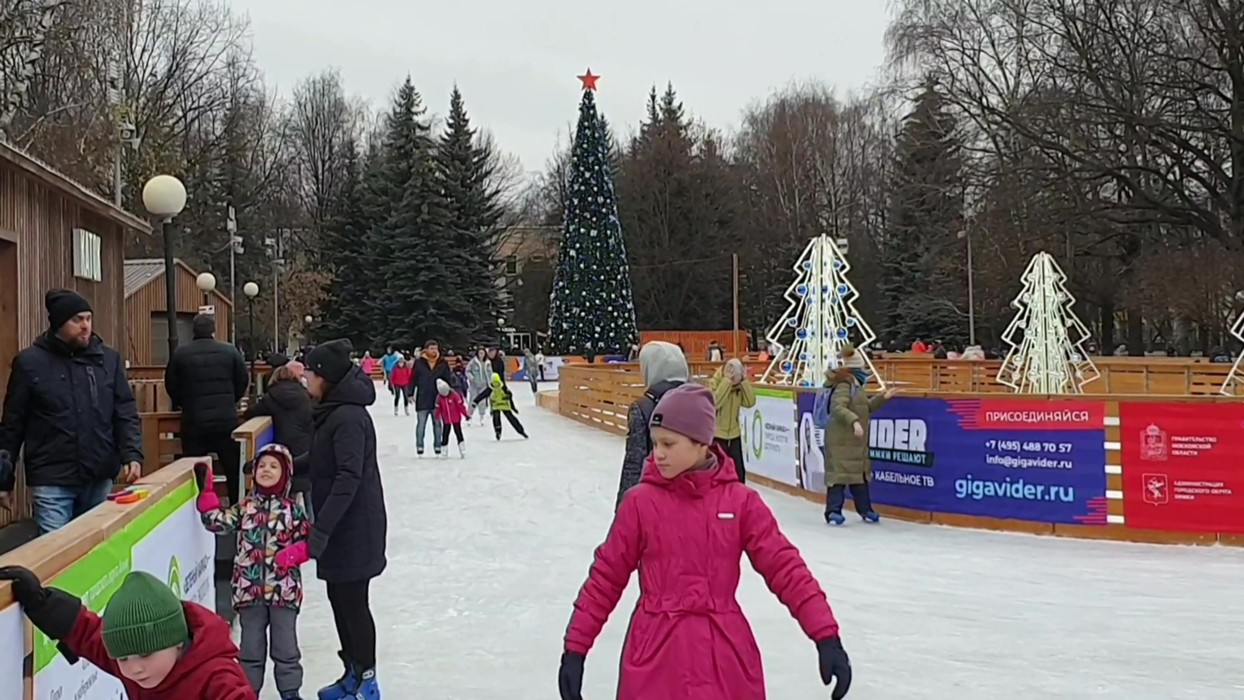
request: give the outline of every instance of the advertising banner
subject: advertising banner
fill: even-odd
[[[875,503],[932,512],[1053,523],[1106,524],[1104,403],[975,399],[955,400],[896,397],[871,418],[869,450],[873,471],[872,496]],[[810,422],[815,396],[809,393],[800,400],[801,439],[808,435],[818,449],[800,448],[805,464],[803,475],[811,490],[823,490],[823,460],[819,451],[824,439]]]
[[[797,486],[797,463],[798,455],[795,416],[794,391],[786,389],[776,389],[756,387],[756,405],[751,408],[741,408],[739,416],[740,426],[742,430],[742,446],[746,471],[791,486]]]
[[[1128,527],[1166,530],[1244,533],[1244,417],[1244,406],[1224,403],[1206,407],[1191,404],[1129,403],[1119,405],[1125,518]]]
[[[164,580],[181,598],[213,607],[215,592],[211,569],[215,538],[202,527],[194,503],[196,488],[191,481],[164,497],[131,523],[51,580],[49,584],[79,596],[90,610],[100,614],[126,574],[133,570],[146,571]],[[36,631],[34,655],[35,700],[73,698],[80,700],[125,700],[124,688],[120,683],[85,660],[70,665],[47,637]]]
[[[24,689],[23,669],[24,629],[24,616],[16,604],[0,610],[0,650],[5,650],[0,655],[0,698],[17,700],[23,697]]]
[[[812,415],[815,406],[816,392],[800,392],[797,398],[799,457],[799,485],[806,490],[823,492],[825,467],[823,454],[824,432],[822,428],[815,425]]]

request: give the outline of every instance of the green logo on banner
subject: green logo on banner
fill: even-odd
[[[176,556],[171,556],[170,560],[167,580],[167,584],[172,591],[179,599],[183,597],[182,583],[182,579],[179,562]]]
[[[753,414],[752,425],[748,437],[750,438],[752,453],[758,460],[761,456],[763,451],[763,441],[764,435],[763,418],[760,410],[755,410]]]

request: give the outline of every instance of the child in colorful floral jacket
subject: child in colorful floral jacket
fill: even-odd
[[[258,694],[263,686],[266,661],[270,651],[278,692],[283,700],[299,699],[303,676],[296,628],[298,612],[303,598],[300,565],[309,560],[307,540],[311,525],[303,507],[289,494],[293,473],[293,457],[283,445],[271,444],[260,449],[254,461],[252,492],[235,505],[225,508],[214,491],[205,489],[196,503],[205,527],[214,534],[240,532],[232,580],[233,602],[241,624],[241,662],[251,684]]]

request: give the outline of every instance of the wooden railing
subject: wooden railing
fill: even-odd
[[[0,556],[0,564],[23,566],[32,570],[44,580],[51,578],[85,555],[109,537],[117,533],[165,496],[194,478],[193,471],[194,459],[182,459],[141,479],[139,483],[147,489],[149,497],[134,504],[124,505],[108,502],[97,507],[58,531],[44,535],[10,553]],[[10,585],[0,580],[0,610],[13,603]]]
[[[144,457],[144,476],[151,475],[182,457],[180,413],[165,411],[140,414]],[[272,423],[270,417],[259,417],[245,422],[234,431],[233,435],[242,450],[242,463],[250,459],[258,448],[272,441]],[[24,470],[18,468],[17,483],[14,493],[14,511],[0,510],[0,528],[30,516],[31,511],[28,490],[25,485]]]
[[[1099,365],[1104,379],[1093,384],[1125,390],[1112,393],[1055,396],[1025,395],[1014,397],[1021,401],[1078,401],[1104,401],[1106,414],[1104,440],[1114,455],[1107,464],[1121,464],[1120,449],[1123,439],[1119,419],[1121,405],[1140,402],[1192,403],[1204,406],[1207,412],[1213,412],[1215,405],[1244,402],[1244,398],[1221,396],[1216,391],[1197,394],[1174,392],[1180,386],[1192,390],[1205,386],[1206,378],[1224,374],[1231,366],[1158,358],[1154,360],[1113,358]],[[617,435],[626,434],[629,405],[642,394],[644,387],[634,365],[563,365],[559,375],[559,386],[555,399],[544,402],[565,417]],[[952,525],[1014,530],[1035,533],[1166,543],[1201,544],[1217,543],[1244,546],[1244,536],[1225,533],[1154,531],[1139,530],[1123,525],[1087,526],[1015,521],[925,512],[908,511],[894,514],[909,519]],[[956,376],[955,361],[905,360],[894,362],[880,361],[878,370],[910,381],[901,390],[904,397],[921,398],[961,399],[985,393],[1004,401],[1008,398],[993,387],[981,393],[912,386],[919,383],[958,386],[941,378]],[[1106,493],[1122,494],[1124,488],[1121,470],[1107,473]],[[1108,502],[1108,516],[1123,516],[1123,501],[1113,496]],[[823,494],[788,488],[775,482],[772,486],[810,498],[823,499]],[[701,382],[709,367],[696,362],[693,372]],[[981,363],[963,363],[967,371],[984,372]],[[1158,391],[1127,391],[1134,386],[1147,386]]]
[[[139,483],[148,493],[147,497],[135,503],[124,505],[107,502],[76,519],[62,529],[35,539],[0,557],[0,566],[22,566],[34,572],[41,581],[47,582],[133,523],[168,496],[194,479],[193,460],[182,460],[141,479]],[[27,623],[24,630],[23,649],[3,648],[0,652],[18,657],[31,653],[34,648],[34,628]],[[0,580],[0,611],[16,604],[11,583]],[[3,700],[31,700],[35,695],[33,673],[25,677],[21,698],[7,698]]]
[[[173,410],[171,401],[164,389],[164,367],[146,366],[132,366],[127,369],[127,376],[140,413],[165,413]],[[253,368],[251,380],[254,395],[261,395],[266,389],[266,385],[272,369],[264,363],[256,363]]]

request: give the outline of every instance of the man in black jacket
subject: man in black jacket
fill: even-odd
[[[0,506],[10,510],[15,474],[11,466],[24,445],[26,480],[31,489],[33,514],[42,534],[52,532],[105,501],[118,474],[130,483],[142,475],[141,426],[121,356],[92,332],[93,316],[89,302],[74,291],[54,288],[44,295],[50,329],[15,357],[4,401],[3,419],[0,423]]]
[[[419,456],[424,454],[424,434],[429,417],[433,419],[433,450],[438,455],[442,455],[442,422],[435,417],[435,407],[438,394],[436,383],[439,378],[452,386],[453,380],[448,364],[440,355],[438,341],[431,340],[426,343],[420,356],[415,360],[413,370],[413,381],[415,389],[415,404],[417,420],[416,431],[416,449]]]
[[[239,503],[241,478],[239,445],[233,440],[232,433],[239,423],[237,404],[246,393],[249,383],[249,376],[244,358],[234,346],[214,339],[215,321],[212,315],[199,314],[192,321],[194,340],[176,349],[166,368],[165,387],[174,407],[182,411],[181,426],[182,455],[191,456],[216,455],[220,467],[226,475],[228,495],[231,503]]]

